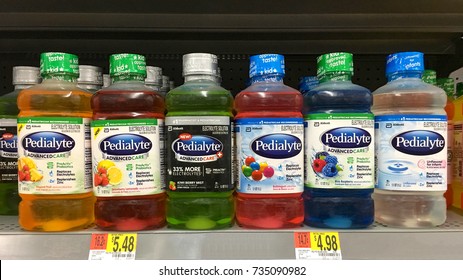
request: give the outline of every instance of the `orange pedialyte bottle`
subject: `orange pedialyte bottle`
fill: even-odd
[[[76,87],[79,74],[77,56],[65,53],[41,53],[40,72],[43,78],[42,83],[21,91],[18,97],[18,107],[20,111],[18,117],[18,174],[25,173],[19,179],[19,192],[22,200],[19,206],[19,224],[23,229],[33,231],[65,231],[82,229],[92,224],[94,217],[93,213],[94,198],[92,190],[90,171],[91,165],[90,138],[90,119],[92,114],[90,104],[91,94]]]

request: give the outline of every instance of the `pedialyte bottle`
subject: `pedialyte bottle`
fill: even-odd
[[[19,208],[19,224],[23,229],[33,231],[66,231],[82,229],[92,224],[94,219],[93,211],[94,201],[91,179],[90,120],[92,114],[90,104],[92,94],[77,87],[77,80],[79,73],[77,56],[65,53],[50,52],[41,54],[40,65],[40,72],[43,79],[42,83],[23,90],[19,93],[18,100],[19,113],[18,118],[18,174],[28,172],[28,176],[19,179],[19,192],[22,199]]]
[[[251,85],[239,93],[235,99],[235,108],[237,112],[235,119],[236,125],[237,173],[236,218],[239,225],[246,228],[269,229],[295,228],[300,227],[303,221],[303,207],[302,198],[304,170],[304,132],[302,113],[303,98],[300,92],[284,84],[283,80],[285,72],[284,56],[277,54],[263,54],[250,56],[250,71]]]
[[[376,148],[377,176],[374,196],[376,221],[389,226],[408,228],[423,228],[436,226],[446,222],[446,203],[443,195],[447,187],[447,117],[444,108],[447,102],[446,94],[442,89],[426,83],[421,80],[424,68],[423,54],[419,52],[405,52],[388,55],[386,63],[386,75],[389,82],[373,92],[374,102],[372,109],[375,116]]]
[[[27,66],[14,66],[12,72],[12,82],[15,90],[0,97],[0,215],[17,215],[20,198],[18,192],[18,176],[22,179],[28,176],[27,172],[18,172],[17,163],[18,163],[17,142],[17,116],[19,112],[17,105],[17,98],[20,91],[39,83],[40,79],[39,68]]]
[[[447,190],[444,194],[448,208],[452,205],[454,196],[452,184],[453,182],[453,175],[454,171],[453,160],[454,134],[455,105],[453,101],[454,101],[454,80],[451,78],[438,78],[436,81],[436,85],[440,88],[444,90],[447,96],[447,102],[445,108],[447,115],[447,150],[448,154],[447,163]]]
[[[86,90],[92,93],[94,93],[103,87],[103,75],[101,67],[89,65],[79,65],[79,77],[77,80],[77,86],[82,89]]]
[[[353,69],[353,54],[341,52],[321,55],[317,59],[317,74],[320,84],[304,95],[304,115],[306,126],[306,179],[304,193],[305,223],[310,226],[326,228],[364,228],[372,224],[374,220],[374,204],[371,197],[374,187],[374,117],[370,110],[372,103],[372,94],[367,88],[352,83]]]
[[[191,53],[183,55],[183,75],[185,80],[184,84],[170,91],[166,96],[167,114],[166,118],[167,156],[167,182],[168,186],[167,219],[168,226],[173,228],[197,230],[216,229],[230,227],[234,221],[234,214],[232,158],[232,120],[233,98],[230,92],[216,83],[218,62],[216,55],[205,53]]]
[[[92,97],[93,120],[91,124],[94,193],[97,199],[95,205],[95,223],[100,229],[122,231],[146,230],[158,228],[165,225],[165,205],[164,172],[163,124],[165,107],[162,96],[144,85],[146,74],[146,66],[145,57],[141,55],[123,53],[110,55],[110,72],[113,82],[109,87],[100,90]]]

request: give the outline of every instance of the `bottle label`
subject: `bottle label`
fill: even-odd
[[[463,122],[454,122],[454,133],[452,155],[452,162],[453,172],[452,176],[455,183],[461,186],[463,177],[463,126]]]
[[[236,133],[237,155],[239,178],[237,191],[242,193],[269,194],[300,193],[303,191],[304,162],[304,127],[302,118],[245,118],[236,120]]]
[[[375,118],[377,172],[376,187],[380,189],[400,191],[445,191],[447,187],[446,179],[447,175],[447,117],[444,115],[383,115]]]
[[[0,119],[0,183],[18,183],[18,171],[17,164],[18,160],[17,145],[17,130],[16,119]]]
[[[232,139],[231,118],[227,116],[178,116],[174,117],[166,117],[167,157],[167,179],[169,190],[179,192],[223,192],[233,190],[232,153]]]
[[[92,191],[91,178],[90,122],[89,118],[67,117],[23,117],[18,119],[18,169],[19,193],[24,194],[72,194],[87,193]]]
[[[325,114],[322,113],[318,114],[310,114],[305,116],[307,124],[306,135],[306,179],[305,186],[312,188],[339,189],[368,189],[374,187],[374,119],[373,114],[367,113],[343,113]]]
[[[94,192],[96,196],[101,197],[136,196],[158,194],[164,191],[164,184],[163,171],[164,167],[163,126],[163,119],[118,119],[116,120],[95,120],[91,122],[92,132],[92,159],[93,165],[92,172],[93,176]]]

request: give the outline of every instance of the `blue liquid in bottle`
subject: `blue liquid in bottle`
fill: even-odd
[[[352,83],[351,79],[353,72],[352,54],[346,53],[333,53],[320,56],[317,61],[318,65],[317,75],[321,81],[319,86],[304,94],[304,116],[306,124],[306,178],[303,196],[305,214],[304,223],[310,226],[325,228],[366,228],[374,222],[374,204],[371,197],[374,185],[374,120],[370,108],[372,104],[372,94],[368,89]]]

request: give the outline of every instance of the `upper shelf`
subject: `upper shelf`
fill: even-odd
[[[413,49],[432,54],[454,54],[463,33],[463,6],[459,0],[423,1],[404,1],[397,0],[380,2],[339,0],[315,1],[248,1],[238,0],[219,3],[212,1],[182,1],[178,0],[164,1],[111,1],[110,6],[104,1],[79,1],[79,5],[70,5],[60,1],[22,1],[6,0],[0,12],[0,52],[20,52],[41,51],[45,48],[65,49],[76,52],[111,52],[121,50],[153,53],[179,53],[205,51],[224,54],[231,53],[241,53],[246,54],[270,51],[292,54],[318,54],[322,52],[343,50],[366,54],[384,54],[405,49]]]

